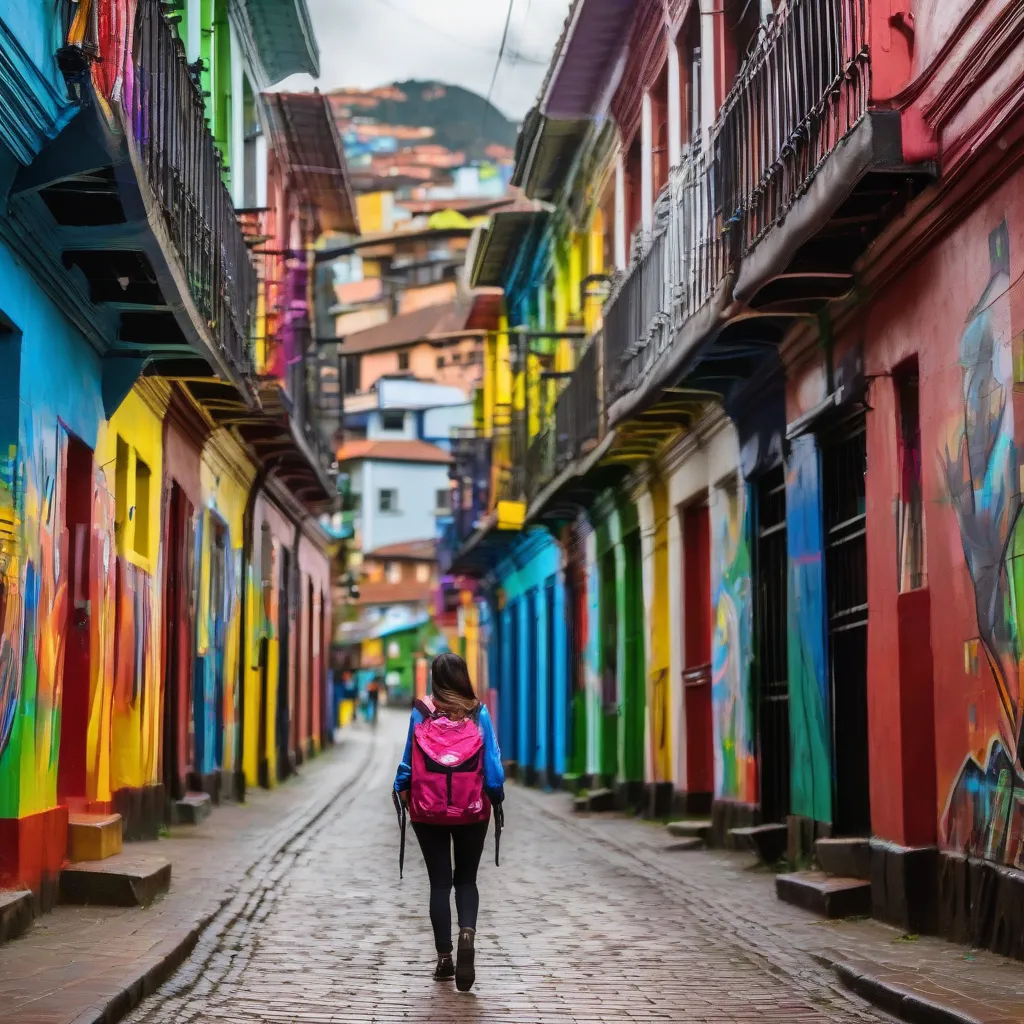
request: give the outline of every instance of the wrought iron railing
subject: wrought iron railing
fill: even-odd
[[[787,8],[767,23],[746,59],[710,133],[708,152],[692,145],[680,166],[673,170],[650,236],[644,239],[640,253],[609,298],[604,311],[604,392],[607,405],[641,386],[671,343],[679,327],[711,298],[733,264],[783,219],[795,200],[808,188],[821,164],[868,111],[870,66],[866,32],[866,0],[790,0]]]
[[[249,373],[252,363],[250,342],[257,295],[257,279],[231,199],[222,179],[223,163],[207,125],[202,95],[190,72],[185,51],[158,0],[141,0],[138,6],[133,44],[134,87],[126,93],[132,132],[140,149],[148,182],[163,215],[170,238],[180,259],[191,298],[213,335],[220,351],[240,373]]]
[[[821,163],[867,112],[870,88],[870,65],[867,38],[867,0],[789,0],[787,9],[768,22],[748,56],[712,130],[716,195],[725,221],[738,225],[736,258],[744,256],[762,236],[783,218],[794,201],[809,185]]]
[[[683,163],[672,171],[668,187],[662,194],[655,212],[654,229],[641,258],[635,261],[610,298],[604,310],[604,387],[608,404],[639,386],[671,343],[676,329],[706,303],[724,278],[729,264],[723,237],[718,229],[711,192],[711,178],[704,153],[692,149]]]
[[[489,504],[492,448],[490,439],[480,435],[475,426],[454,429],[451,440],[453,461],[449,475],[453,482],[451,515],[452,525],[450,533],[456,544],[462,543],[473,533],[481,517],[487,512]]]
[[[602,351],[602,336],[600,330],[592,339],[581,355],[577,365],[555,405],[555,465],[558,472],[583,455],[599,440],[602,433],[603,405],[600,386],[600,358]]]

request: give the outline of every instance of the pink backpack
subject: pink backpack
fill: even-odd
[[[415,702],[424,719],[414,729],[411,760],[410,818],[414,822],[430,824],[461,825],[487,820],[490,813],[490,804],[484,788],[483,741],[478,723],[479,706],[474,714],[460,721],[453,721],[438,713],[430,697]]]

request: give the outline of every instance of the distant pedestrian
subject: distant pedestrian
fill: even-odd
[[[493,805],[496,829],[496,846],[503,822],[504,772],[490,714],[476,697],[464,659],[448,652],[435,657],[431,669],[432,695],[414,704],[404,755],[393,786],[409,815],[427,867],[430,884],[429,909],[437,956],[434,980],[455,979],[459,991],[469,991],[475,980],[475,937],[479,900],[476,878]],[[453,963],[450,897],[454,886],[459,928],[457,963]]]
[[[368,685],[367,690],[367,716],[372,726],[376,728],[379,706],[381,685],[379,679],[375,676]]]

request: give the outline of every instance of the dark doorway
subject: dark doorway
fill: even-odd
[[[279,580],[278,609],[278,661],[279,667],[277,693],[276,737],[277,743],[277,779],[282,780],[292,773],[289,744],[291,729],[290,700],[291,676],[290,640],[291,614],[290,602],[291,564],[290,552],[285,548],[281,548],[281,571]]]
[[[193,564],[192,540],[194,536],[193,508],[180,486],[172,480],[168,510],[164,616],[165,662],[163,712],[162,775],[166,796],[173,801],[183,798],[186,790],[185,779],[191,768],[194,743],[193,689],[192,669],[193,661],[192,610],[193,606],[191,569]]]
[[[319,687],[316,675],[314,660],[314,636],[317,625],[316,620],[313,582],[309,578],[306,589],[305,663],[306,667],[305,680],[306,697],[303,735],[302,739],[307,757],[313,752],[314,720],[313,709],[319,693]]]
[[[782,464],[762,475],[755,483],[756,523],[755,667],[759,709],[758,736],[761,817],[764,822],[784,822],[790,810],[790,740],[788,668],[786,498],[785,473]]]
[[[61,667],[62,688],[58,772],[58,799],[64,803],[86,798],[87,744],[91,686],[90,573],[93,451],[77,438],[67,433],[62,500],[54,528],[66,532],[68,548],[68,580],[63,655]]]
[[[642,783],[644,778],[646,702],[645,614],[642,577],[642,552],[639,529],[624,536],[623,543],[625,575],[624,598],[624,647],[622,719],[623,725],[623,753],[622,776],[627,783]]]
[[[826,533],[826,587],[828,607],[829,668],[832,712],[832,739],[834,755],[834,787],[833,828],[836,835],[865,836],[870,834],[870,819],[867,702],[867,628],[868,620],[865,481],[866,467],[866,435],[864,414],[857,414],[820,439],[822,452],[824,525]]]
[[[259,677],[259,714],[257,740],[257,776],[259,785],[265,788],[270,786],[269,749],[269,667],[270,645],[265,625],[270,619],[269,603],[273,592],[273,543],[269,525],[264,521],[261,525],[259,562],[260,584],[260,606],[257,619],[261,624],[258,661]]]
[[[545,689],[546,713],[546,772],[545,785],[553,787],[557,785],[558,779],[556,764],[557,731],[556,724],[556,681],[558,677],[556,662],[555,621],[555,586],[554,579],[550,579],[545,583],[544,594],[547,662],[547,675]]]
[[[580,756],[585,749],[585,744],[578,741],[576,730],[578,714],[577,697],[582,678],[582,667],[580,653],[582,634],[581,609],[579,603],[580,588],[578,563],[574,560],[569,563],[565,576],[565,600],[566,641],[565,713],[564,734],[565,751],[564,760],[566,773],[577,776],[585,772],[584,759]]]
[[[703,499],[699,504],[686,508],[682,515],[683,539],[683,612],[684,654],[683,685],[686,740],[686,780],[687,810],[693,813],[710,813],[714,786],[714,759],[711,681],[712,616],[709,508]]]
[[[606,783],[612,783],[618,775],[618,729],[620,709],[618,699],[618,637],[616,565],[614,549],[610,549],[601,557],[599,573],[599,615],[601,666],[602,708],[601,752],[600,769]]]
[[[539,594],[537,588],[533,588],[525,594],[526,626],[526,671],[523,683],[523,693],[525,716],[525,752],[524,775],[527,785],[536,783],[537,765],[538,727],[537,729],[539,660],[538,641],[538,610]]]

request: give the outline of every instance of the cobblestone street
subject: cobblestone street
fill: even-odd
[[[590,835],[588,824],[565,817],[566,798],[511,787],[500,869],[493,865],[493,839],[489,839],[482,872],[477,985],[468,997],[432,980],[433,952],[426,907],[426,875],[413,840],[409,846],[405,881],[398,881],[398,832],[387,792],[400,751],[404,721],[396,714],[384,718],[379,734],[349,733],[350,742],[376,744],[371,759],[358,758],[358,779],[286,850],[264,860],[206,933],[188,962],[128,1019],[138,1024],[183,1024],[187,1022],[313,1022],[508,1021],[518,1024],[649,1020],[702,1021],[874,1021],[886,1019],[838,988],[833,976],[785,941],[785,925],[813,927],[813,920],[773,900],[766,879],[747,870],[748,883],[776,917],[764,918],[764,905],[741,910],[750,897],[732,887],[721,871],[687,883],[680,869],[691,854],[669,851],[659,828],[630,821],[600,822],[603,840]],[[762,920],[760,930],[728,917],[734,913]]]

